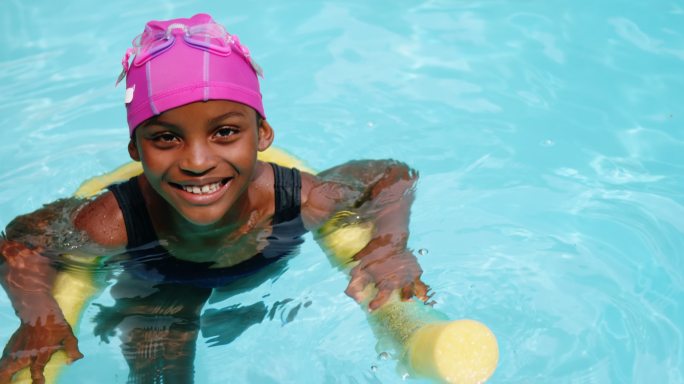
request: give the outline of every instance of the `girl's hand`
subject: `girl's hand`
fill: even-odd
[[[0,361],[0,383],[9,383],[13,375],[25,367],[29,367],[33,383],[40,384],[45,382],[43,370],[52,355],[59,350],[65,350],[69,363],[84,357],[78,348],[78,342],[67,322],[55,320],[55,316],[50,315],[34,322],[33,324],[23,322],[7,343]]]
[[[377,290],[374,297],[370,298],[368,305],[370,312],[385,304],[394,291],[398,289],[401,299],[405,301],[415,297],[425,302],[429,299],[429,288],[421,279],[422,270],[418,264],[415,257],[410,251],[405,249],[397,252],[389,253],[385,241],[381,238],[376,238],[353,258],[359,263],[350,270],[351,278],[345,293],[359,302],[363,302],[369,299],[364,291],[367,285],[373,284]]]
[[[0,281],[9,295],[15,310],[20,320],[20,325],[8,342],[0,359],[0,384],[9,383],[12,377],[23,368],[29,367],[33,383],[45,383],[43,370],[51,356],[58,350],[64,349],[70,362],[83,357],[77,346],[77,340],[51,293],[56,270],[50,265],[50,259],[41,255],[43,248],[37,247],[32,249],[20,242],[5,240],[0,242],[0,252],[4,261],[0,266]]]

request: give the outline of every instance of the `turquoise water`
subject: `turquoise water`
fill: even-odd
[[[70,195],[84,179],[107,171],[127,160],[123,89],[113,87],[124,51],[146,21],[210,12],[249,47],[267,75],[262,85],[268,117],[276,131],[276,143],[320,169],[354,158],[399,158],[417,168],[422,175],[412,216],[410,247],[426,250],[420,259],[440,310],[453,318],[475,318],[485,323],[496,333],[501,351],[500,363],[491,383],[684,383],[684,4],[677,1],[628,2],[624,1],[424,1],[224,2],[214,1],[24,2],[7,0],[0,3],[0,225],[47,202]],[[333,268],[310,238],[282,276],[224,301],[218,294],[205,310],[263,302],[273,313],[273,318],[253,326],[229,345],[214,346],[210,338],[200,336],[195,367],[197,383],[400,383],[393,360],[379,360],[373,336],[359,307],[343,294],[347,279]],[[106,345],[92,335],[93,308],[88,309],[79,335],[85,358],[67,369],[63,383],[124,383],[128,371],[116,340]],[[18,324],[4,292],[0,296],[0,344],[4,344]],[[108,306],[113,302],[107,291],[95,301]]]

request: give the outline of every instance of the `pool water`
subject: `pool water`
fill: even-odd
[[[410,247],[419,252],[425,279],[435,291],[436,308],[453,318],[474,318],[488,325],[498,337],[501,361],[490,383],[684,383],[684,7],[683,2],[662,0],[641,2],[539,1],[301,1],[297,2],[141,1],[94,2],[67,0],[58,2],[5,0],[0,5],[0,227],[16,216],[71,193],[88,177],[104,173],[128,160],[123,87],[113,88],[124,52],[146,21],[209,12],[247,45],[266,73],[262,86],[267,114],[276,131],[276,145],[297,155],[319,170],[357,158],[397,158],[420,170],[421,178],[412,214]],[[343,293],[347,282],[310,238],[281,275],[243,293],[226,298],[217,293],[204,310],[208,317],[228,308],[265,308],[270,314],[229,343],[220,343],[210,334],[200,336],[195,358],[196,383],[395,383],[403,380],[392,359],[383,359],[362,310]],[[87,309],[78,338],[85,358],[66,369],[62,383],[126,383],[127,367],[116,338],[105,344],[92,334],[96,305]],[[6,342],[18,324],[5,293],[0,294],[0,345]],[[113,304],[107,289],[94,303]]]

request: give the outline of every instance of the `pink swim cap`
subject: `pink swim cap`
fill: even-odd
[[[259,84],[257,76],[262,71],[251,58],[248,49],[241,45],[237,36],[229,34],[207,14],[198,14],[188,19],[182,18],[165,21],[151,21],[147,23],[144,32],[133,41],[134,47],[128,49],[122,63],[124,68],[119,80],[126,76],[126,103],[129,131],[131,136],[138,125],[147,119],[170,109],[197,101],[218,100],[230,100],[250,106],[265,118]],[[129,65],[129,57],[134,54],[133,64]]]

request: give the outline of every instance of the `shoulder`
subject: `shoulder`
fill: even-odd
[[[112,192],[106,192],[85,204],[77,213],[74,218],[74,226],[79,230],[85,232],[91,241],[101,246],[108,248],[125,248],[127,241],[126,229],[123,214]]]
[[[61,199],[48,204],[30,213],[19,216],[14,219],[6,226],[5,233],[7,239],[18,241],[31,246],[55,250],[73,249],[73,247],[102,250],[101,249],[116,251],[125,248],[127,241],[123,216],[112,193],[107,192],[91,200],[72,198]]]

